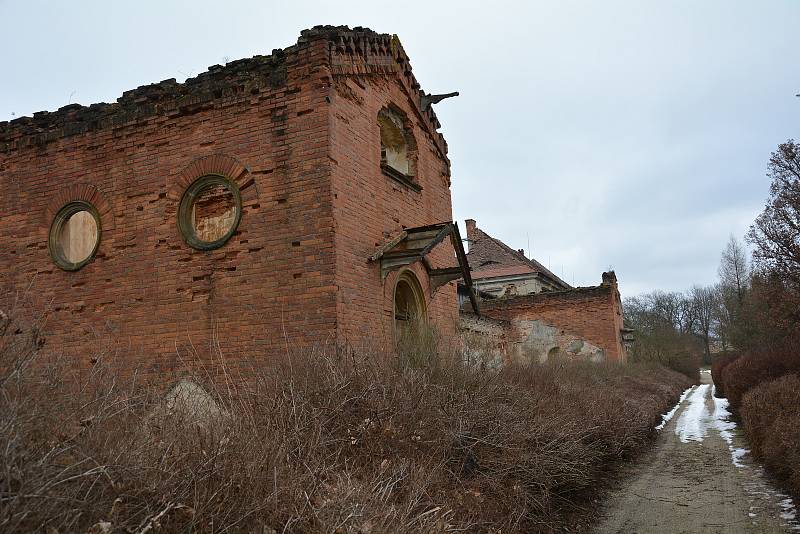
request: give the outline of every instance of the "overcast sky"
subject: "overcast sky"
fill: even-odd
[[[73,103],[112,102],[127,89],[173,77],[180,81],[224,61],[265,53],[294,44],[301,29],[318,24],[347,24],[399,35],[424,90],[435,93],[460,91],[461,96],[438,103],[436,110],[451,152],[454,217],[476,219],[481,228],[516,248],[532,249],[533,256],[575,285],[596,285],[604,269],[615,268],[624,296],[656,289],[678,290],[715,281],[719,255],[730,234],[742,236],[763,205],[769,188],[765,173],[769,153],[784,139],[798,136],[800,93],[800,1],[640,1],[400,2],[224,1],[52,2],[0,0],[0,48],[4,51],[0,76],[0,121]]]

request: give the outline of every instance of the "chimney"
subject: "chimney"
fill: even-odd
[[[617,279],[614,271],[610,269],[610,271],[602,273],[602,284],[600,285],[607,286],[612,286],[617,287]]]
[[[473,219],[467,219],[465,222],[466,227],[467,239],[468,241],[472,241],[475,239],[476,221]]]
[[[524,256],[525,256],[525,254],[524,249],[518,249],[518,253],[519,253]]]

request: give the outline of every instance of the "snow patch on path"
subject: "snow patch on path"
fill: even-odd
[[[797,514],[792,498],[786,497],[779,503],[782,509],[781,518],[787,521],[792,521],[796,519]],[[800,526],[795,525],[795,530],[800,530]],[[779,495],[784,497],[784,495]]]
[[[681,395],[678,401],[672,409],[667,413],[662,415],[662,420],[660,424],[655,427],[655,430],[659,431],[663,429],[666,425],[673,417],[679,408],[686,398],[695,387],[696,386],[692,386],[684,391]]]
[[[688,398],[689,405],[685,408],[678,420],[675,431],[682,443],[687,443],[690,441],[702,441],[707,435],[711,419],[706,406],[706,396],[708,391],[711,386],[707,383],[696,387],[690,394]]]
[[[800,524],[797,519],[797,511],[792,498],[781,492],[776,490],[765,482],[766,476],[762,467],[757,464],[751,465],[743,463],[743,457],[749,453],[748,449],[737,447],[734,432],[737,427],[736,423],[731,420],[731,413],[728,409],[729,405],[728,399],[714,397],[716,387],[712,387],[712,396],[714,403],[713,425],[718,431],[721,437],[728,445],[731,455],[733,465],[741,469],[748,469],[754,472],[753,482],[744,485],[749,494],[767,498],[774,503],[776,499],[781,510],[779,515],[784,522],[784,526],[788,527],[791,531],[800,531]],[[756,515],[751,512],[748,516],[753,517]]]
[[[715,386],[712,390],[712,397],[715,405],[713,422],[721,437],[727,444],[731,453],[732,463],[739,468],[743,468],[747,466],[740,460],[750,451],[746,449],[735,447],[733,441],[733,432],[737,426],[735,422],[730,419],[732,413],[728,410],[729,404],[728,398],[718,398],[715,396]]]
[[[734,446],[733,434],[737,426],[735,422],[731,420],[731,414],[728,409],[729,403],[727,399],[714,397],[715,388],[707,383],[696,387],[691,392],[688,399],[689,404],[679,418],[676,427],[676,432],[681,442],[686,443],[693,441],[703,441],[711,428],[716,429],[728,446],[732,462],[738,469],[747,467],[741,460],[750,450]],[[713,415],[706,406],[706,399],[710,387],[714,405]]]

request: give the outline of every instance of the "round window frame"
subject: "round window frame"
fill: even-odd
[[[60,269],[67,271],[77,271],[93,260],[98,250],[102,237],[102,225],[100,216],[96,207],[92,204],[86,201],[80,200],[74,200],[63,206],[56,214],[50,227],[48,238],[48,249],[52,260]],[[71,262],[63,253],[63,249],[60,243],[60,236],[63,229],[64,225],[72,216],[82,211],[85,211],[91,214],[95,221],[97,228],[97,238],[93,248],[89,255],[84,259],[78,262]]]
[[[217,249],[225,245],[238,229],[242,216],[242,202],[241,193],[238,186],[232,179],[220,174],[206,174],[193,181],[183,193],[179,205],[177,219],[179,231],[186,244],[195,249],[204,251]],[[233,223],[228,231],[221,237],[213,241],[204,241],[197,236],[191,216],[191,207],[205,188],[216,185],[222,185],[232,194],[235,208],[235,215]]]

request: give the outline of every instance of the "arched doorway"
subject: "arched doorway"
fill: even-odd
[[[548,351],[547,360],[548,363],[560,362],[564,360],[564,354],[558,346],[557,346],[552,348]]]
[[[425,302],[423,293],[419,283],[415,275],[410,271],[404,271],[400,275],[395,286],[394,295],[394,311],[395,329],[399,331],[406,331],[412,328],[417,328],[426,318]]]
[[[413,271],[405,270],[399,275],[394,288],[393,304],[394,318],[394,332],[396,345],[398,352],[404,355],[415,354],[421,350],[426,350],[425,345],[427,314],[424,293]]]

